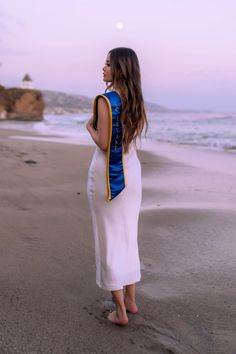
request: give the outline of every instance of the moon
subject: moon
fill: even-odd
[[[118,30],[122,30],[124,26],[123,22],[120,22],[120,21],[116,23],[116,27]]]

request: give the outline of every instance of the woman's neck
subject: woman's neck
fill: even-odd
[[[117,86],[113,86],[113,90],[119,94],[121,97],[121,92],[120,87],[116,85]]]

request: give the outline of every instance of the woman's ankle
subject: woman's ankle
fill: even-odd
[[[125,301],[123,305],[117,304],[116,305],[116,309],[117,313],[123,316],[125,313],[126,315],[126,310]]]
[[[135,303],[136,301],[135,296],[129,295],[131,294],[126,293],[124,297],[124,302]]]
[[[136,301],[134,297],[130,297],[127,295],[124,300],[126,308],[126,311],[133,313],[137,313],[138,312],[138,308],[136,304]]]

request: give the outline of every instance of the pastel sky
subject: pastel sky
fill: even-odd
[[[145,99],[171,108],[186,109],[201,109],[221,111],[236,111],[236,0],[101,0],[97,1],[80,0],[0,0],[0,83],[7,86],[19,85],[24,74],[28,72],[34,81],[35,88],[49,89],[92,96],[104,91],[104,84],[102,80],[102,69],[108,50],[118,46],[131,47],[137,52],[141,65],[143,92]],[[116,25],[120,20],[124,25],[123,29],[117,29]]]

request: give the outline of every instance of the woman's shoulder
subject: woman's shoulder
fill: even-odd
[[[95,98],[96,102],[99,98],[103,98],[102,97],[109,101],[109,102],[113,108],[114,107],[121,106],[121,99],[119,94],[115,91],[110,91],[100,94],[98,94]]]
[[[105,93],[100,93],[94,97],[96,98],[94,99],[104,96],[109,99],[111,100],[120,101],[121,101],[121,98],[118,92],[113,90],[114,91],[103,92]]]
[[[109,100],[112,106],[122,105],[121,104],[121,99],[119,94],[115,91],[108,91],[110,92],[105,92],[103,95],[107,97]]]

